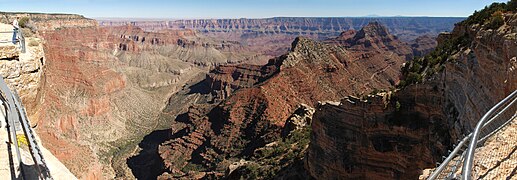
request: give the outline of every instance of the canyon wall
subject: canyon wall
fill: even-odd
[[[421,86],[408,88],[393,94],[382,93],[378,95],[371,95],[363,100],[351,97],[344,99],[340,102],[331,103],[323,102],[319,104],[313,118],[311,141],[306,158],[306,169],[312,177],[319,179],[413,179],[419,176],[424,168],[433,166],[452,145],[451,139],[456,138],[448,132],[453,129],[453,121],[448,121],[446,116],[441,112],[445,102],[442,93],[443,89],[430,86]],[[433,85],[440,86],[437,81]]]
[[[114,28],[105,27],[67,28],[45,31],[40,33],[44,40],[45,60],[35,110],[29,111],[39,121],[37,130],[46,146],[79,178],[135,178],[125,161],[139,150],[137,144],[147,134],[157,129],[163,129],[169,125],[171,120],[162,117],[162,111],[172,95],[177,93],[189,84],[195,84],[197,77],[204,77],[210,67],[222,64],[235,63],[260,59],[260,54],[245,48],[237,43],[219,41],[197,36],[195,32],[188,30],[171,30],[149,33],[135,27],[126,26]],[[173,107],[179,110],[188,107],[189,103]],[[189,98],[194,96],[185,94],[175,99]]]
[[[363,101],[346,99],[337,104],[321,103],[315,113],[312,126],[313,131],[305,165],[311,176],[318,179],[347,178],[386,179],[416,179],[423,169],[433,167],[435,162],[441,161],[440,156],[447,154],[446,150],[452,148],[453,143],[470,132],[480,118],[495,104],[517,88],[517,74],[514,70],[517,66],[517,44],[516,40],[517,14],[505,13],[503,25],[494,28],[486,24],[464,22],[457,25],[452,33],[443,35],[437,49],[423,59],[428,65],[417,66],[417,60],[406,65],[413,73],[420,73],[424,82],[408,85],[392,94],[369,97]],[[436,58],[433,54],[446,55],[442,62],[435,65],[430,61]]]

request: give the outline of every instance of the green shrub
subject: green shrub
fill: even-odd
[[[500,27],[504,24],[504,20],[503,13],[501,11],[497,11],[493,13],[489,23],[487,27],[491,29],[496,29]]]
[[[408,83],[412,84],[417,83],[422,81],[422,76],[419,74],[415,72],[410,72],[407,77],[406,79],[407,83]]]
[[[461,23],[465,25],[482,24],[486,22],[489,23],[489,28],[496,27],[500,27],[501,23],[502,15],[503,12],[509,11],[516,12],[517,10],[517,0],[511,0],[506,3],[493,3],[489,6],[485,6],[485,8],[479,11],[476,11],[464,21]],[[501,16],[499,17],[494,18],[494,13],[499,12],[497,11],[501,12]]]
[[[19,21],[19,23],[18,21],[20,27],[22,28],[26,28],[30,22],[30,19],[27,17],[22,17]]]

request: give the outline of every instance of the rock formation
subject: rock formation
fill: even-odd
[[[442,113],[442,108],[444,100],[439,90],[428,87],[415,87],[406,89],[391,96],[372,95],[365,100],[353,98],[347,98],[336,104],[328,103],[323,103],[319,105],[313,119],[311,141],[307,154],[306,169],[313,178],[320,179],[333,179],[337,178],[352,179],[412,179],[419,176],[423,168],[432,166],[451,145],[451,136],[448,131],[451,126]]]
[[[157,32],[168,29],[179,29],[196,30],[200,35],[216,39],[223,39],[229,42],[237,42],[244,45],[254,52],[258,52],[263,55],[267,55],[269,58],[257,58],[263,61],[254,60],[245,62],[261,65],[268,63],[263,59],[268,59],[280,56],[289,50],[291,42],[298,36],[302,36],[319,40],[326,40],[341,35],[351,37],[370,22],[378,22],[386,26],[391,33],[399,37],[401,41],[411,43],[418,37],[425,35],[435,36],[439,33],[445,31],[451,31],[455,22],[460,22],[464,18],[427,18],[423,17],[419,18],[404,17],[368,18],[320,18],[286,17],[284,18],[248,19],[208,19],[186,20],[154,21],[108,20],[99,20],[102,26],[123,26],[130,25],[142,28],[147,31],[153,31]],[[348,37],[340,37],[343,39],[348,39]]]
[[[22,18],[27,16],[33,25],[29,28],[33,28],[33,30],[41,30],[39,31],[48,30],[52,30],[64,28],[92,27],[99,25],[96,20],[85,18],[84,16],[73,14],[54,14],[32,13],[18,13],[4,12],[0,12],[0,21],[3,23],[9,24],[17,17]]]

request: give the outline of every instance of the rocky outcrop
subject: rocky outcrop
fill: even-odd
[[[28,17],[33,24],[34,25],[33,30],[38,30],[43,31],[48,30],[52,30],[64,28],[90,27],[99,26],[96,20],[85,18],[84,16],[73,14],[54,14],[32,13],[18,13],[4,12],[0,12],[1,21],[4,23],[9,24],[16,18]]]
[[[8,85],[16,90],[20,97],[24,106],[26,107],[29,112],[33,112],[33,108],[36,104],[37,95],[39,90],[38,88],[41,82],[42,68],[44,64],[45,58],[41,44],[41,39],[34,37],[29,37],[25,40],[32,43],[27,43],[26,52],[22,53],[18,47],[10,43],[4,43],[0,44],[0,73]],[[10,31],[12,27],[11,25],[3,24],[0,23],[0,31]],[[12,34],[1,34],[0,39],[6,39],[11,38]],[[33,124],[37,124],[36,120],[33,118],[29,118]]]
[[[205,82],[216,100],[223,100],[230,96],[235,90],[242,88],[248,88],[252,87],[257,84],[264,81],[274,75],[279,70],[277,62],[272,59],[269,63],[263,66],[255,65],[240,65],[218,66],[207,75]]]
[[[296,36],[302,35],[307,36],[316,34],[321,39],[326,39],[332,37],[338,36],[341,32],[351,30],[349,29],[359,30],[371,21],[378,21],[387,26],[393,34],[399,36],[406,41],[410,41],[422,34],[431,34],[436,35],[441,32],[446,31],[450,31],[455,23],[464,19],[462,18],[445,18],[423,17],[401,17],[371,18],[367,17],[363,18],[334,18],[290,17],[274,17],[276,18],[256,19],[204,19],[182,20],[158,21],[149,21],[99,20],[101,26],[117,26],[130,24],[144,28],[145,30],[178,29],[195,29],[204,32],[222,32],[241,31],[250,32],[247,34],[286,34]]]
[[[347,47],[351,50],[356,52],[360,52],[362,58],[372,58],[376,54],[367,51],[374,49],[381,52],[379,54],[387,53],[391,53],[390,56],[394,54],[401,56],[405,56],[406,60],[409,60],[413,56],[411,50],[407,44],[407,43],[401,41],[395,36],[390,34],[387,28],[378,22],[375,21],[371,22],[362,29],[356,33],[353,37],[347,40],[345,44],[340,44]],[[363,53],[366,51],[367,53]]]
[[[379,97],[369,97],[364,102],[350,99],[342,100],[340,105],[323,105],[318,107],[313,120],[311,142],[308,152],[306,166],[312,176],[316,178],[330,179],[340,177],[374,179],[416,179],[423,169],[433,167],[435,162],[442,161],[438,157],[446,154],[446,150],[452,148],[452,143],[470,132],[482,115],[503,98],[517,88],[517,75],[515,71],[517,55],[517,49],[515,26],[517,26],[517,14],[507,12],[503,25],[494,29],[486,24],[477,24],[459,23],[452,33],[440,36],[438,48],[424,59],[428,62],[412,72],[424,77],[422,83],[413,84],[385,98],[391,97],[389,101],[383,100]],[[431,65],[434,58],[441,58],[441,63]],[[409,67],[413,67],[421,61],[414,61]],[[438,57],[445,54],[447,57]]]
[[[299,130],[308,126],[312,123],[312,120],[315,109],[307,105],[303,104],[301,104],[299,108],[296,110],[294,112],[287,120],[282,131],[282,136],[285,137],[289,135],[292,131]]]

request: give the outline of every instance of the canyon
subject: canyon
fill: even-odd
[[[204,135],[218,134],[217,139],[235,137],[228,132],[265,131],[256,135],[250,134],[248,139],[231,141],[224,144],[214,144],[218,148],[230,146],[234,143],[245,143],[236,148],[248,147],[249,151],[262,145],[250,143],[264,134],[263,143],[276,140],[287,118],[293,114],[300,103],[304,102],[313,106],[318,98],[341,98],[348,94],[359,94],[376,89],[386,89],[395,83],[400,65],[412,56],[412,50],[408,44],[389,34],[388,29],[377,23],[371,24],[373,29],[367,29],[351,43],[362,44],[345,48],[343,44],[329,43],[322,44],[307,38],[297,38],[293,35],[272,35],[240,39],[239,33],[216,37],[198,30],[182,29],[164,29],[149,31],[137,26],[98,26],[95,21],[75,15],[63,15],[23,14],[8,13],[3,15],[7,20],[16,17],[30,16],[34,34],[43,49],[36,85],[31,85],[30,96],[25,97],[25,92],[20,92],[29,115],[44,145],[80,179],[140,178],[148,179],[183,168],[172,166],[170,160],[176,157],[162,159],[171,147],[183,148],[178,145],[182,139],[195,142],[196,132],[206,131]],[[220,130],[213,131],[202,119],[208,111],[216,115],[211,121],[227,121],[218,117],[218,113],[239,118],[235,123],[243,125],[242,130],[232,129],[233,124],[218,123]],[[308,88],[303,88],[296,76],[290,77],[291,73],[304,76],[313,82],[312,88],[326,89],[336,83],[349,85],[333,90],[336,94],[312,94]],[[314,72],[329,75],[324,82],[327,87],[320,86],[320,79],[311,79],[306,72],[311,69],[319,70]],[[250,119],[273,119],[259,125],[271,127],[264,130],[247,127]],[[242,116],[243,112],[263,106],[267,101],[272,108],[266,108],[264,113]],[[254,86],[280,74],[285,74],[264,90]],[[276,83],[292,84],[281,88],[294,89],[277,95],[266,91],[278,92]],[[281,109],[275,100],[282,96],[289,97],[281,102],[287,106]],[[363,74],[364,78],[338,78],[355,73]],[[233,94],[241,89],[249,89],[241,92],[243,100]],[[310,59],[319,56],[322,62],[310,63]],[[239,101],[238,105],[223,105],[227,98],[228,102]],[[224,153],[236,154],[240,149],[233,150],[227,149]],[[156,167],[153,173],[141,173],[152,167]],[[221,177],[221,171],[214,171],[213,176]],[[288,92],[303,95],[299,97],[289,96]],[[270,43],[290,41],[287,45]],[[364,47],[369,42],[373,43],[376,47]],[[287,71],[280,70],[290,66],[296,66]],[[187,154],[195,149],[185,149],[183,153]],[[172,123],[173,130],[156,131],[170,128]],[[365,33],[373,33],[371,37],[366,37]],[[361,69],[368,69],[368,73],[361,72]],[[146,145],[146,139],[154,142]],[[370,58],[374,61],[359,61]],[[284,55],[290,49],[294,52]],[[223,153],[213,153],[218,157]],[[206,162],[214,160],[208,157]],[[370,82],[364,85],[361,81]],[[318,53],[321,48],[324,52]]]
[[[279,162],[271,161],[267,164],[262,164],[269,159],[252,158],[260,157],[263,152],[275,147],[281,137],[291,138],[296,134],[305,134],[294,129],[306,129],[292,124],[288,119],[297,114],[300,104],[310,107],[316,106],[319,100],[338,100],[350,95],[360,95],[377,90],[388,90],[398,83],[399,69],[402,64],[413,57],[413,52],[410,46],[389,33],[387,28],[377,22],[372,22],[357,32],[345,33],[338,37],[324,42],[319,42],[301,37],[296,38],[289,53],[271,60],[265,66],[241,65],[221,66],[213,70],[202,83],[211,90],[206,92],[213,96],[212,103],[194,105],[189,108],[188,112],[173,124],[173,137],[159,146],[159,152],[167,171],[158,178],[206,178],[239,177],[250,173],[243,169],[251,165],[264,171],[270,167],[288,167],[292,165],[288,163],[271,165]],[[269,172],[268,176],[291,176],[280,173],[287,170],[278,168]],[[237,163],[242,165],[234,167],[231,174],[226,169]],[[305,152],[306,147],[299,147],[297,153]],[[282,159],[294,163],[296,159]]]
[[[17,17],[29,17],[34,27],[31,31],[38,49],[29,65],[19,65],[15,62],[2,62],[2,69],[18,68],[13,75],[7,74],[9,83],[15,84],[34,126],[44,145],[79,179],[210,179],[271,178],[320,179],[347,178],[370,179],[416,179],[423,169],[433,167],[463,134],[470,131],[480,117],[495,103],[517,87],[515,31],[517,16],[511,12],[504,15],[505,24],[495,29],[479,24],[458,23],[466,18],[400,17],[360,18],[304,18],[288,17],[251,19],[141,20],[92,20],[79,15],[18,13],[0,13],[3,23]],[[445,51],[448,57],[434,65],[429,57]],[[419,81],[410,81],[410,75],[420,75]]]

